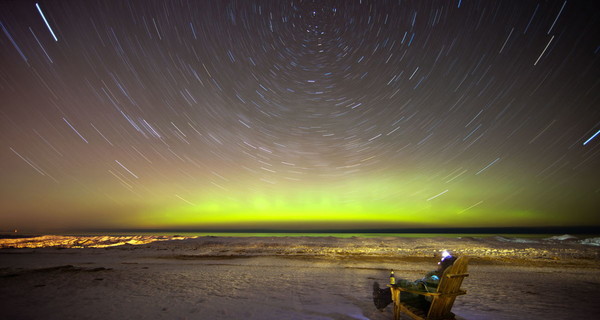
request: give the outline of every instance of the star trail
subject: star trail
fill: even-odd
[[[0,169],[0,230],[35,228],[291,227],[295,228],[504,227],[600,225],[600,14],[598,1],[293,1],[0,1]]]

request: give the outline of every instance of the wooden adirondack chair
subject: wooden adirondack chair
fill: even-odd
[[[448,267],[444,272],[441,278],[436,292],[425,292],[412,290],[403,288],[396,285],[388,285],[391,289],[392,298],[394,305],[394,320],[400,320],[401,311],[405,313],[413,319],[424,320],[438,320],[455,319],[454,314],[450,311],[457,296],[466,294],[466,291],[460,289],[463,279],[468,276],[467,269],[468,257],[459,257],[452,266]],[[415,299],[404,299],[407,301],[401,301],[401,292],[408,292],[424,296],[431,297],[431,302],[421,298]]]

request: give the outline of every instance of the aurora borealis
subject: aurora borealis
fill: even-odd
[[[420,227],[600,226],[600,126],[600,8],[597,1],[291,1],[70,1],[0,1],[0,173],[0,230],[38,228],[289,227],[293,228]]]

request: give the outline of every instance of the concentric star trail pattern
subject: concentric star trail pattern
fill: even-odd
[[[597,1],[357,1],[65,1],[0,1],[0,63],[0,229],[29,228],[160,228],[164,227],[233,228],[257,227],[322,228],[564,226],[600,225],[600,8]]]

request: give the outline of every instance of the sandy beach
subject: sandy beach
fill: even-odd
[[[458,297],[453,309],[459,319],[591,319],[600,312],[600,306],[596,302],[600,297],[600,247],[596,245],[597,239],[577,239],[570,237],[538,240],[498,237],[474,238],[410,238],[390,237],[372,238],[298,237],[79,237],[48,236],[30,239],[0,239],[0,290],[2,317],[6,319],[337,319],[392,319],[391,307],[381,312],[374,307],[371,297],[371,288],[374,281],[385,284],[391,268],[397,275],[412,280],[420,278],[428,271],[434,269],[441,249],[451,249],[455,254],[470,256],[469,276],[462,285],[469,294]]]

